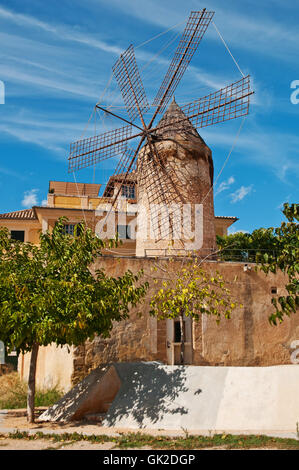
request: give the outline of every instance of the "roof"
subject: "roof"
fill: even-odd
[[[220,219],[225,219],[236,220],[234,221],[239,220],[237,217],[233,216],[215,216],[215,218]]]
[[[70,211],[89,212],[93,212],[96,210],[94,209],[84,208],[80,207],[76,208],[77,207],[72,207],[54,206],[34,206],[34,209],[38,209],[40,213],[40,210],[63,210]]]
[[[6,213],[2,214],[0,214],[0,219],[22,220],[37,220],[37,217],[34,208],[29,209],[21,210]]]
[[[42,209],[51,210],[55,209],[73,211],[82,211],[82,208],[53,207],[41,206],[34,206],[33,208],[16,211],[0,214],[0,219],[19,220],[37,220],[35,209]],[[215,216],[215,219],[223,219],[236,221],[240,219],[234,216]],[[93,212],[95,209],[84,209],[84,211],[89,212]]]
[[[49,192],[53,192],[54,194],[67,195],[78,196],[87,195],[93,197],[97,197],[102,184],[82,183],[71,182],[59,181],[49,181]]]
[[[115,174],[111,176],[110,176],[107,184],[103,194],[104,197],[109,197],[113,194],[114,188],[114,183],[121,183],[125,180],[125,184],[130,185],[130,183],[133,187],[137,182],[137,175],[136,170],[132,170],[129,174],[123,173]]]
[[[178,133],[183,134],[187,134],[190,139],[190,135],[199,139],[204,143],[205,143],[193,125],[176,102],[174,96],[171,103],[156,127],[155,135],[162,138],[173,137]]]

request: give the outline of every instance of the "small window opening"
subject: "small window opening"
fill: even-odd
[[[24,242],[25,236],[25,231],[23,230],[12,230],[11,233],[11,239],[17,240],[23,242]]]

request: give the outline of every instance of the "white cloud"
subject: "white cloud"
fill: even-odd
[[[75,31],[71,28],[67,28],[66,25],[61,26],[59,25],[53,25],[40,20],[30,15],[20,14],[7,9],[0,6],[0,16],[21,26],[35,27],[44,31],[48,33],[54,34],[62,39],[80,43],[96,48],[108,53],[113,53],[120,55],[123,51],[118,47],[112,45],[100,40],[94,38],[85,34]]]
[[[233,193],[231,195],[232,201],[230,202],[234,203],[238,202],[242,200],[252,191],[253,185],[252,185],[245,187],[246,186],[242,186],[237,190]]]
[[[75,121],[73,115],[68,112],[61,113],[57,116],[52,117],[42,112],[33,112],[28,108],[23,108],[17,109],[13,106],[8,114],[7,112],[5,121],[0,119],[0,133],[2,138],[6,135],[14,137],[22,142],[31,143],[46,149],[51,152],[54,158],[66,160],[69,150],[69,144],[79,138],[85,138],[94,135],[94,118],[88,127],[86,127],[86,122],[82,121]],[[113,123],[102,120],[100,124],[98,121],[97,134],[113,129]],[[2,167],[0,167],[0,174],[2,171]]]
[[[234,50],[239,49],[249,50],[259,54],[270,56],[280,59],[293,62],[296,58],[298,54],[298,46],[299,36],[297,27],[286,27],[280,22],[268,16],[256,14],[256,9],[253,8],[251,14],[244,14],[234,11],[230,8],[223,8],[223,2],[213,2],[211,9],[217,12],[213,19],[219,29],[221,34],[227,42],[229,46],[234,48]],[[133,0],[100,0],[103,2],[108,3],[118,9],[139,19],[165,28],[181,22],[183,18],[189,15],[184,2],[176,2],[174,7],[170,8],[170,3],[165,1],[141,0],[137,1]],[[211,24],[204,39],[220,42],[220,39]],[[183,30],[184,24],[178,28]],[[155,14],[151,13],[155,10]]]
[[[233,159],[236,152],[238,152],[243,161],[247,160],[257,165],[270,168],[273,171],[277,178],[284,182],[288,182],[294,180],[294,176],[299,174],[299,138],[297,135],[285,132],[281,132],[274,128],[268,128],[264,127],[263,131],[250,120],[251,129],[244,127],[237,140],[233,154],[231,157]],[[214,130],[202,129],[201,135],[205,141],[212,149],[225,146],[229,148],[235,140],[235,135],[230,129],[224,133],[221,128],[215,126]],[[281,151],[283,143],[283,153]]]
[[[28,85],[30,84],[39,87],[45,87],[64,92],[76,94],[88,98],[96,98],[97,92],[98,82],[94,82],[86,77],[78,76],[78,67],[75,72],[73,62],[67,62],[65,65],[65,72],[61,69],[62,63],[57,67],[57,56],[60,57],[64,50],[59,47],[12,35],[8,35],[4,33],[0,33],[3,42],[8,43],[12,49],[9,53],[10,60],[17,60],[17,67],[12,63],[7,67],[3,67],[1,72],[5,79],[15,81],[21,81]],[[54,36],[60,40],[79,43],[90,48],[94,48],[110,55],[113,54],[116,58],[124,51],[125,47],[111,44],[89,34],[78,31],[65,25],[57,25],[49,24],[29,15],[18,14],[7,9],[0,7],[0,17],[4,18],[20,26],[42,29],[46,33]],[[203,69],[190,65],[188,71],[188,75],[192,74],[192,80],[197,81],[206,87],[218,90],[232,81],[230,78],[226,79],[221,72],[217,75],[208,73]],[[53,54],[56,58],[56,65],[51,67],[37,62],[45,60],[43,56],[34,61],[29,61],[21,57],[13,57],[14,44],[18,45],[22,40],[22,49],[26,48],[27,52],[23,51],[27,56],[32,57],[32,51],[42,50],[46,52],[48,60],[52,60]],[[155,59],[155,63],[161,65],[169,65],[169,60],[161,56],[156,55],[141,49],[135,51],[137,59],[142,61],[148,63]],[[28,74],[28,65],[38,69],[38,73],[34,70]],[[64,78],[57,78],[58,74],[66,77]],[[68,70],[72,70],[75,73],[70,74]],[[169,14],[166,19],[169,20]]]
[[[26,208],[30,208],[33,206],[37,205],[38,203],[37,195],[38,189],[32,189],[28,191],[25,191],[23,199],[21,205]]]
[[[235,183],[235,178],[232,176],[228,178],[228,180],[221,182],[215,192],[215,196],[216,196],[222,192],[226,190],[234,183]]]

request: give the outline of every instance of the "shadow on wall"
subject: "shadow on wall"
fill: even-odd
[[[103,425],[113,426],[123,418],[130,417],[135,420],[140,428],[145,427],[149,421],[153,424],[160,420],[165,413],[183,415],[189,412],[184,406],[176,406],[175,402],[181,393],[187,392],[185,367],[178,367],[174,369],[165,369],[162,364],[153,362],[147,363],[143,363],[124,363],[114,364],[122,384],[118,393],[111,405],[106,416]]]

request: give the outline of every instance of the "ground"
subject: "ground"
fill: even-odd
[[[223,435],[198,436],[190,434],[185,431],[169,432],[159,430],[151,431],[145,430],[137,432],[122,429],[121,431],[114,428],[103,428],[100,423],[82,421],[62,424],[45,422],[40,423],[28,424],[26,418],[26,410],[9,410],[0,412],[0,450],[109,450],[123,449],[128,450],[135,449],[152,450],[150,449],[167,450],[190,449],[211,450],[242,449],[275,450],[282,449],[299,450],[299,441],[295,439],[282,439],[263,436],[237,436],[222,434]],[[45,407],[37,409],[37,414],[41,414]]]

